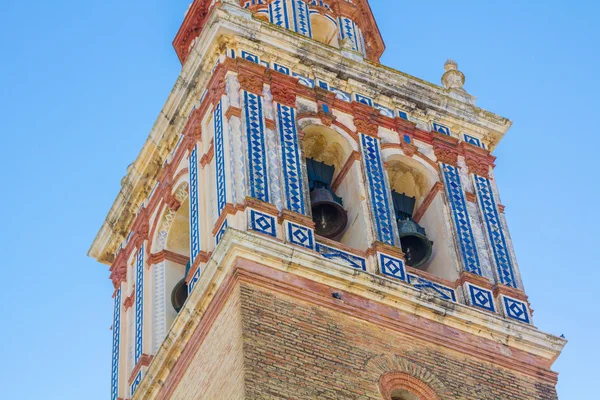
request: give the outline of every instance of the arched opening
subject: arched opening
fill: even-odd
[[[332,46],[339,47],[339,35],[337,23],[330,17],[317,11],[311,11],[311,16],[310,16],[312,28],[313,39]]]
[[[164,280],[166,311],[165,309],[167,327],[171,326],[187,297],[187,286],[185,282],[186,275],[189,269],[190,239],[189,214],[189,199],[186,199],[181,205],[175,214],[166,238],[165,250],[172,254],[165,259],[165,275]]]
[[[439,178],[436,171],[415,159],[396,154],[387,158],[387,170],[390,183],[401,244],[406,256],[407,265],[433,274],[441,278],[449,280],[454,280],[458,278],[458,271],[453,260],[450,247],[444,244],[453,242],[445,223],[443,195],[439,189]]]
[[[309,125],[303,128],[304,135],[302,141],[303,149],[306,162],[310,191],[312,216],[316,226],[315,230],[317,235],[329,238],[357,249],[367,249],[366,226],[360,204],[365,200],[358,188],[363,187],[360,183],[360,164],[354,161],[354,148],[344,136],[333,129],[322,125]]]
[[[391,372],[381,376],[379,383],[379,389],[385,400],[440,400],[439,396],[429,385],[413,376],[403,372]]]

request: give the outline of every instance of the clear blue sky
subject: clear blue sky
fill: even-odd
[[[4,260],[0,294],[0,399],[106,400],[109,395],[112,290],[106,268],[85,255],[120,187],[126,167],[137,156],[181,68],[171,44],[190,0],[111,0],[88,2],[69,0],[42,1],[3,0],[0,15],[0,126],[2,151],[0,248]],[[600,358],[598,324],[599,247],[598,178],[600,64],[598,16],[600,9],[597,1],[445,1],[370,0],[388,49],[381,62],[410,74],[438,83],[447,57],[455,59],[467,78],[466,90],[479,98],[478,105],[514,120],[514,125],[498,149],[497,177],[528,294],[535,310],[535,322],[541,330],[568,337],[570,342],[554,368],[560,372],[559,392],[562,400],[596,398]]]

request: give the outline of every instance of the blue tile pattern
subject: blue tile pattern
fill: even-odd
[[[359,103],[367,105],[371,107],[373,107],[373,100],[368,97],[363,95],[357,94],[355,94],[355,100]]]
[[[449,136],[451,136],[451,132],[449,128],[445,126],[434,122],[433,124],[432,122],[433,131]]]
[[[252,62],[258,64],[260,63],[260,59],[258,56],[248,52],[242,50],[241,55],[242,58]]]
[[[398,114],[400,118],[407,120],[409,120],[408,115],[406,112],[402,111],[398,111]]]
[[[506,296],[502,296],[504,309],[507,317],[529,324],[531,321],[529,314],[529,309],[526,303]]]
[[[450,165],[441,163],[446,189],[448,200],[453,213],[454,221],[465,270],[478,275],[482,275],[479,257],[477,251],[467,207],[458,169]]]
[[[265,144],[265,132],[262,101],[262,98],[256,94],[244,91],[245,124],[248,147],[248,157],[249,163],[248,167],[250,191],[252,197],[265,202],[269,202],[270,198],[267,165],[267,158]]]
[[[118,397],[118,384],[120,349],[120,336],[121,314],[121,288],[119,288],[116,293],[114,301],[113,331],[112,348],[112,356],[111,379],[111,400],[116,400]]]
[[[135,313],[135,349],[134,364],[137,364],[142,355],[143,347],[143,310],[144,302],[143,304],[144,288],[144,246],[142,245],[137,254],[136,261],[135,306],[136,306]]]
[[[475,186],[478,194],[479,202],[480,206],[486,225],[489,241],[493,250],[495,262],[500,283],[515,288],[517,287],[514,271],[505,236],[500,220],[499,211],[494,198],[491,182],[489,179],[474,175]]]
[[[285,74],[289,76],[291,73],[290,68],[276,63],[273,64],[273,69],[278,72]]]
[[[378,258],[381,271],[384,275],[390,277],[398,279],[405,281],[407,280],[404,261],[398,258],[387,255],[382,253],[378,253]]]
[[[291,222],[287,222],[286,236],[287,242],[304,247],[312,250],[315,248],[314,233],[312,229]]]
[[[366,271],[366,260],[363,258],[350,253],[345,252],[335,248],[321,244],[322,243],[316,243],[316,251],[326,258],[330,260],[342,261],[344,263],[354,268]]]
[[[201,273],[201,269],[199,266],[190,280],[190,281],[188,284],[188,295],[191,294],[194,288],[197,284],[199,280]]]
[[[269,4],[269,18],[270,22],[276,25],[289,29],[289,21],[288,16],[287,1],[283,0],[276,0]]]
[[[351,95],[348,93],[337,88],[332,87],[330,88],[331,92],[332,92],[336,94],[336,98],[347,102],[351,102],[352,100]]]
[[[481,148],[485,148],[480,139],[477,138],[469,135],[468,134],[464,134],[464,141],[468,143]]]
[[[130,396],[133,396],[137,388],[141,382],[142,378],[142,371],[140,370],[138,374],[136,376],[130,387]]]
[[[275,217],[270,215],[259,212],[255,210],[250,210],[250,229],[255,231],[261,233],[271,236],[276,237],[276,222]]]
[[[365,170],[368,181],[368,189],[370,194],[371,204],[377,235],[377,240],[383,243],[394,245],[393,229],[392,222],[392,213],[389,200],[389,191],[384,174],[383,165],[381,156],[379,140],[373,137],[361,133],[361,144]]]
[[[277,104],[277,110],[278,126],[280,141],[282,152],[283,174],[287,209],[300,214],[306,215],[306,211],[304,193],[304,183],[302,165],[300,158],[300,150],[296,122],[296,112],[294,108],[285,105]]]
[[[292,0],[292,5],[294,21],[294,30],[299,33],[312,39],[312,30],[310,18],[309,13],[309,7],[304,1],[300,0]]]
[[[492,292],[486,289],[480,288],[471,284],[467,284],[471,305],[493,312],[497,311],[496,310]]]
[[[189,165],[190,183],[189,187],[190,193],[190,199],[189,203],[190,211],[190,226],[191,230],[190,235],[190,258],[192,263],[193,263],[200,250],[200,237],[199,216],[198,167],[198,146],[196,145],[192,151],[189,158]]]
[[[216,244],[218,245],[223,236],[228,228],[228,222],[226,219],[221,226],[216,236]]]
[[[216,166],[217,203],[217,215],[220,216],[227,202],[225,163],[224,138],[222,103],[221,100],[215,107],[213,119],[214,121],[214,143]]]
[[[294,72],[292,72],[292,75],[293,77],[298,79],[300,84],[301,84],[310,88],[314,88],[315,84],[314,80],[298,73]]]
[[[378,110],[379,110],[381,114],[388,117],[393,118],[395,117],[395,113],[394,110],[391,109],[382,105],[376,103],[374,107]]]
[[[446,300],[456,302],[456,295],[455,290],[449,287],[433,282],[421,277],[416,275],[408,274],[408,283],[417,289],[426,292],[431,293]]]
[[[351,19],[344,17],[340,17],[338,26],[340,31],[340,36],[342,40],[349,39],[352,45],[352,49],[356,51],[363,52],[362,49],[360,37],[358,32],[358,28],[355,23]]]

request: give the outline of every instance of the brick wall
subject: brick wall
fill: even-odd
[[[554,385],[474,358],[461,353],[354,318],[346,314],[310,304],[279,294],[272,293],[248,283],[242,283],[240,290],[246,388],[246,399],[382,399],[378,389],[379,377],[391,370],[406,372],[419,377],[437,392],[441,399],[523,400],[528,399],[557,400]]]

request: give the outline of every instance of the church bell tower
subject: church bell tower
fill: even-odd
[[[464,87],[465,79],[456,62],[448,60],[439,86],[379,64],[385,46],[367,0],[194,0],[173,43],[183,69],[138,157],[128,168],[119,193],[88,254],[110,267],[114,306],[110,400],[167,399],[179,400],[306,399],[434,400],[471,399],[556,400],[557,374],[550,369],[566,341],[537,330],[522,282],[494,176],[495,157],[491,154],[511,125],[511,121],[480,108]]]

